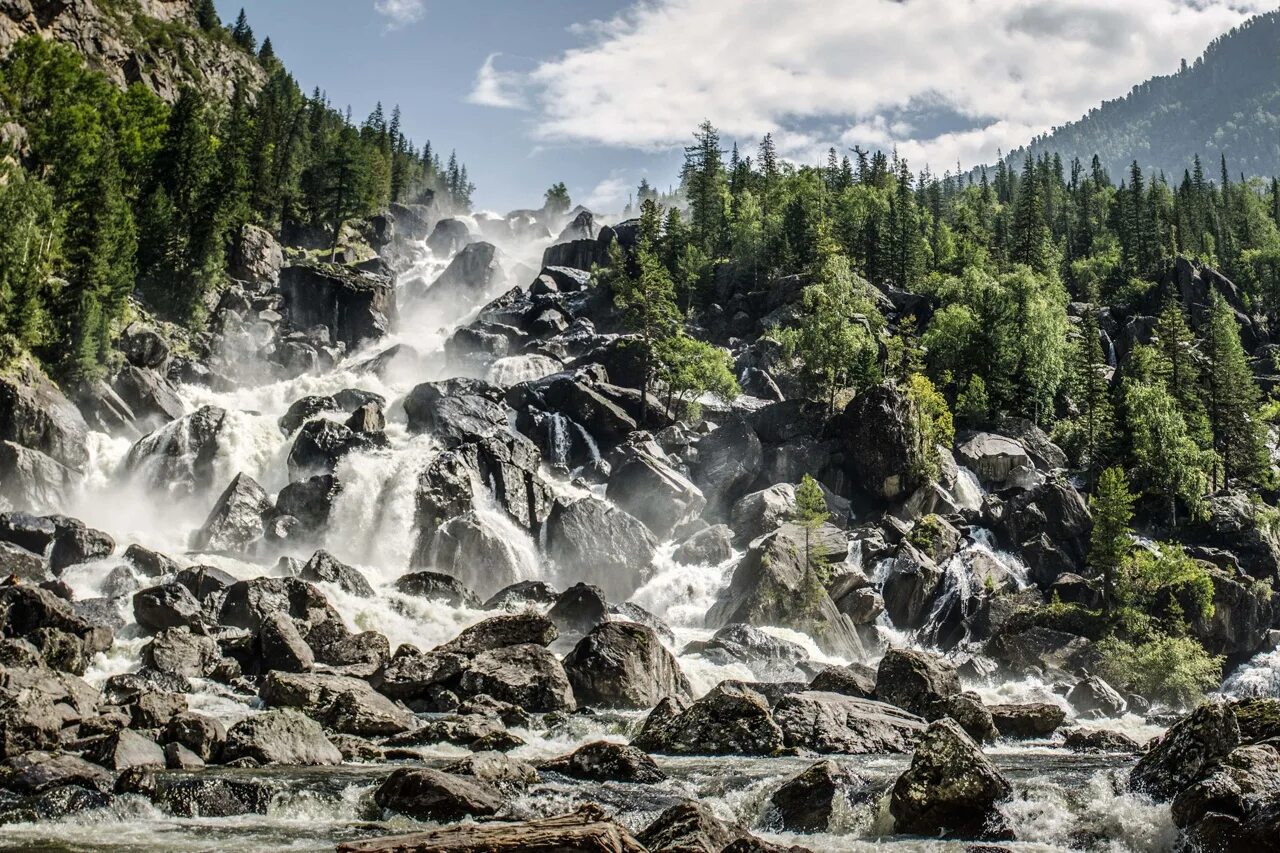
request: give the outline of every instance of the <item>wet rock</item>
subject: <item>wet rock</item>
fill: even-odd
[[[174,717],[187,711],[188,707],[186,696],[180,693],[168,693],[156,691],[146,693],[138,697],[129,709],[131,716],[131,728],[143,730],[155,730],[164,728]]]
[[[341,491],[341,486],[336,477],[328,475],[318,475],[291,483],[284,487],[277,496],[276,507],[277,513],[294,517],[299,521],[303,530],[315,533],[324,529],[328,523],[334,502]]]
[[[547,523],[547,552],[566,574],[599,585],[610,599],[620,600],[628,599],[640,586],[657,550],[657,539],[639,520],[608,502],[594,497],[586,497],[569,504],[557,503],[551,513]]]
[[[285,300],[290,329],[305,330],[317,325],[328,325],[335,341],[344,343],[349,351],[368,341],[380,338],[388,332],[396,316],[396,297],[393,279],[388,276],[355,268],[315,262],[308,262],[287,267],[280,272],[279,289]]]
[[[262,782],[245,779],[211,778],[179,778],[167,779],[160,783],[155,797],[158,804],[177,817],[192,818],[226,818],[252,814],[266,814],[275,792],[274,788]]]
[[[652,707],[667,696],[690,699],[692,690],[679,665],[652,629],[635,623],[610,621],[600,624],[581,640],[563,663],[576,700],[582,704],[603,707],[644,709]]]
[[[1204,778],[1178,793],[1170,806],[1175,826],[1189,830],[1192,837],[1207,835],[1198,824],[1212,814],[1245,819],[1269,801],[1280,802],[1280,753],[1271,745],[1238,747]],[[1229,844],[1225,849],[1240,849],[1238,844]],[[1228,837],[1237,833],[1228,831],[1221,834]]]
[[[44,555],[57,533],[57,528],[50,518],[22,512],[0,512],[0,541],[11,543],[37,555]]]
[[[558,597],[546,615],[562,633],[586,635],[597,626],[609,620],[609,607],[603,589],[582,582],[568,589]]]
[[[556,656],[540,645],[524,644],[482,652],[469,661],[459,680],[459,686],[465,695],[472,696],[483,694],[517,705],[533,712],[572,710],[576,707],[573,691],[563,666]]]
[[[521,581],[504,587],[484,602],[482,608],[486,610],[517,610],[526,608],[529,604],[540,605],[554,604],[560,594],[555,588],[543,581]]]
[[[698,641],[688,644],[681,653],[685,655],[696,654],[718,665],[746,664],[758,678],[767,681],[784,680],[798,674],[798,665],[807,660],[808,656],[804,648],[795,643],[776,638],[754,627],[741,623],[735,623],[719,629],[709,641]]]
[[[455,761],[442,768],[444,772],[455,775],[473,777],[490,785],[522,787],[535,783],[539,780],[538,772],[532,765],[512,758],[500,752],[480,752]]]
[[[340,412],[341,408],[333,396],[324,396],[310,395],[301,398],[293,402],[282,416],[278,420],[278,424],[282,432],[286,435],[291,435],[299,429],[303,424],[328,412]]]
[[[263,578],[236,582],[227,588],[219,611],[218,622],[224,626],[248,629],[256,634],[271,614],[282,613],[311,626],[306,639],[321,631],[330,634],[336,633],[335,640],[347,635],[341,619],[317,587],[298,578]]]
[[[638,839],[645,849],[654,853],[699,853],[703,851],[723,851],[736,841],[751,839],[749,833],[739,827],[722,821],[703,803],[689,801],[668,808],[639,835]]]
[[[422,571],[400,576],[394,584],[396,590],[404,594],[423,598],[438,599],[456,607],[463,606],[476,608],[480,606],[478,597],[458,580],[448,575],[436,572]]]
[[[410,712],[378,693],[365,680],[335,675],[270,672],[260,688],[261,699],[270,707],[298,709],[336,732],[360,736],[385,736],[408,731],[415,727],[415,719]]]
[[[70,566],[110,556],[115,547],[115,542],[107,533],[89,528],[78,520],[61,516],[53,516],[56,531],[49,554],[50,570],[56,575],[61,574],[64,569]]]
[[[71,754],[31,751],[8,758],[0,768],[0,787],[26,794],[39,794],[52,789],[70,785],[103,792],[111,790],[114,780],[113,776],[101,767]]]
[[[433,543],[435,565],[455,576],[465,585],[482,595],[514,582],[525,570],[518,544],[511,541],[510,533],[475,511],[469,511],[449,520],[439,528]]]
[[[776,755],[784,748],[783,732],[774,720],[767,699],[747,686],[733,682],[722,682],[690,706],[675,698],[663,699],[649,715],[640,733],[631,744],[648,752],[695,755]]]
[[[1004,436],[988,433],[976,433],[965,440],[956,447],[956,461],[973,471],[984,486],[991,489],[999,489],[1011,486],[1027,486],[1035,484],[1035,466],[1025,447],[1018,441]]]
[[[1086,502],[1077,490],[1065,481],[1051,480],[1033,489],[1022,491],[1007,497],[989,522],[1004,546],[1021,553],[1030,570],[1032,580],[1043,589],[1049,588],[1060,575],[1074,571],[1086,563],[1092,524]]]
[[[1141,752],[1141,745],[1132,738],[1120,732],[1098,729],[1072,728],[1064,733],[1063,746],[1072,752],[1085,753],[1118,753],[1136,755]]]
[[[713,519],[725,517],[734,503],[745,494],[758,475],[763,464],[763,450],[759,437],[748,423],[740,418],[734,418],[701,440],[697,446],[697,459],[692,471],[692,480],[701,490],[707,502],[706,517]]]
[[[454,639],[440,647],[440,651],[452,652],[464,655],[471,655],[515,645],[530,644],[549,646],[558,636],[558,630],[552,620],[535,612],[525,612],[509,615],[492,617],[465,629]]]
[[[997,730],[1001,737],[1013,739],[1035,739],[1049,737],[1061,726],[1067,714],[1060,706],[1048,703],[1026,703],[994,705],[988,707]]]
[[[932,612],[938,595],[943,589],[943,571],[932,558],[922,552],[909,542],[903,542],[892,558],[881,591],[884,608],[894,626],[907,630],[922,629]]]
[[[746,495],[735,503],[731,512],[729,524],[739,541],[749,542],[789,521],[794,511],[795,497],[795,488],[792,484],[782,483]]]
[[[719,565],[733,556],[732,532],[727,525],[714,525],[694,534],[679,545],[673,554],[673,559],[678,563],[684,565]]]
[[[926,715],[932,703],[962,692],[955,666],[940,656],[916,650],[902,649],[889,649],[881,660],[877,671],[876,694],[880,701],[895,705],[918,716]]]
[[[19,756],[29,751],[53,748],[58,744],[61,727],[61,720],[49,696],[36,692],[21,689],[15,685],[2,684],[9,679],[0,679],[0,729],[0,758]]]
[[[139,322],[129,324],[122,332],[118,344],[123,351],[128,364],[143,368],[159,368],[168,360],[170,353],[169,345],[156,329]]]
[[[272,286],[278,281],[283,263],[283,254],[279,244],[271,233],[265,229],[247,223],[242,228],[234,247],[228,272],[232,278],[261,286]]]
[[[404,404],[410,433],[429,432],[450,447],[454,447],[497,432],[505,432],[508,427],[507,408],[503,402],[504,392],[498,387],[477,379],[452,379],[439,382],[429,382],[418,385],[405,397]]]
[[[215,488],[214,478],[217,473],[216,461],[220,452],[224,452],[232,440],[235,418],[219,407],[205,406],[145,436],[131,447],[124,466],[142,481],[177,497],[187,497]]]
[[[816,763],[789,779],[771,795],[769,803],[776,814],[782,829],[789,832],[813,833],[826,831],[834,813],[849,806],[855,799],[862,799],[861,794],[867,786],[867,782],[830,759]]]
[[[126,549],[123,556],[125,560],[144,576],[150,578],[158,578],[171,574],[176,574],[179,570],[178,564],[169,557],[136,544],[132,544]]]
[[[1090,676],[1076,684],[1066,696],[1067,701],[1081,714],[1095,713],[1105,717],[1116,717],[1123,714],[1127,706],[1123,697],[1104,680],[1096,676]]]
[[[266,525],[275,514],[275,508],[265,491],[254,479],[242,473],[237,475],[222,493],[204,524],[193,538],[193,547],[198,550],[237,552],[247,548],[262,538]]]
[[[441,258],[448,257],[463,248],[472,238],[467,224],[461,220],[453,218],[446,218],[438,221],[432,230],[426,244],[433,254]]]
[[[342,667],[347,674],[362,677],[369,677],[378,671],[392,657],[389,642],[385,636],[375,631],[368,631],[321,645],[318,649],[313,649],[318,661],[337,667]]]
[[[1140,760],[1131,773],[1129,783],[1131,790],[1149,795],[1159,801],[1171,799],[1181,790],[1201,778],[1212,765],[1231,753],[1240,743],[1240,729],[1234,713],[1229,705],[1222,703],[1206,703],[1174,724]]]
[[[266,616],[258,633],[258,644],[260,651],[262,666],[267,670],[278,670],[283,672],[302,673],[310,672],[314,668],[315,662],[314,652],[304,639],[292,618],[288,614],[276,612]]]
[[[66,466],[45,454],[9,441],[0,440],[0,506],[5,504],[39,510],[49,510],[62,505],[69,495],[73,495],[83,481],[82,475],[76,470]]]
[[[659,448],[651,443],[634,443],[626,446],[619,464],[614,465],[607,487],[607,497],[623,510],[639,520],[658,537],[667,538],[673,530],[699,517],[707,502],[699,489],[671,465]]]
[[[993,716],[975,693],[959,693],[931,703],[925,716],[926,719],[935,720],[947,717],[957,722],[961,727],[975,742],[982,744],[994,742],[998,736],[998,731],[994,723]]]
[[[921,719],[888,704],[838,694],[806,691],[788,694],[780,699],[773,708],[774,719],[783,732],[786,746],[808,749],[821,754],[851,754],[896,753],[908,751],[925,724]]]
[[[382,443],[378,437],[358,434],[345,426],[326,419],[308,421],[298,432],[287,460],[291,482],[316,475],[332,474],[340,460],[350,453],[377,447]]]
[[[503,806],[504,800],[493,788],[476,780],[426,768],[402,768],[395,771],[375,790],[374,799],[380,808],[399,813],[421,820],[451,821],[469,817],[481,817],[496,814]]]
[[[187,587],[179,583],[171,582],[139,591],[132,598],[135,620],[142,629],[152,633],[175,628],[200,629],[204,624],[203,607]]]
[[[88,753],[94,762],[111,770],[121,771],[133,768],[164,769],[166,765],[165,757],[162,749],[153,741],[133,731],[127,729],[107,736]]]
[[[301,579],[313,583],[326,582],[335,584],[344,591],[353,595],[366,598],[374,596],[374,591],[370,584],[358,570],[339,561],[326,551],[318,550],[302,569]]]
[[[602,741],[597,741],[582,746],[570,754],[544,762],[537,768],[543,772],[553,772],[579,779],[602,782],[609,781],[655,784],[668,778],[645,752],[632,746]]]
[[[212,566],[199,565],[186,569],[179,570],[174,576],[175,581],[185,587],[200,601],[205,602],[212,596],[228,589],[237,582],[235,577],[224,571]]]
[[[341,764],[342,757],[338,750],[329,742],[319,724],[294,710],[272,710],[251,716],[237,723],[228,731],[222,757],[225,763],[242,758],[250,758],[262,764],[298,765],[307,766]]]
[[[186,410],[175,388],[163,375],[152,369],[126,365],[115,376],[111,386],[118,399],[128,407],[138,424],[147,423],[165,423],[182,417]]]
[[[215,718],[194,712],[187,711],[179,714],[170,719],[165,728],[162,738],[163,743],[179,743],[205,762],[214,762],[220,759],[228,735],[222,723]]]
[[[811,691],[835,693],[865,699],[875,699],[876,670],[867,664],[855,663],[845,666],[830,666],[824,669],[815,676],[809,686]]]
[[[941,720],[931,724],[920,739],[910,766],[898,779],[893,788],[889,806],[896,832],[927,836],[979,840],[1007,840],[1013,837],[996,805],[1011,795],[1012,787],[953,720]]]
[[[20,580],[38,583],[46,578],[48,574],[45,561],[41,556],[9,542],[0,542],[0,578],[16,577]]]

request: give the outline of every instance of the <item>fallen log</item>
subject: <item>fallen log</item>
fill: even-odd
[[[338,853],[645,853],[645,848],[621,825],[609,818],[599,806],[588,804],[571,813],[533,821],[508,823],[461,824],[425,832],[375,838],[344,843],[338,846]]]

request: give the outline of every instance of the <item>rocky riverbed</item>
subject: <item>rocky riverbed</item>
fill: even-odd
[[[1235,668],[1215,703],[1188,715],[1105,683],[1089,633],[1032,616],[1045,601],[1095,602],[1098,584],[1080,576],[1091,522],[1060,451],[1034,425],[1010,421],[958,438],[935,482],[914,482],[902,399],[890,385],[863,395],[834,415],[778,384],[775,349],[761,332],[800,292],[782,282],[768,295],[724,291],[712,338],[733,350],[746,394],[735,401],[705,400],[697,422],[678,421],[659,396],[644,396],[608,294],[588,282],[611,241],[634,242],[634,223],[601,228],[587,212],[552,230],[531,216],[442,218],[434,209],[401,207],[350,229],[337,265],[249,229],[240,241],[233,287],[219,296],[207,334],[189,338],[141,320],[123,337],[125,364],[114,377],[66,396],[34,370],[1,380],[0,549],[0,811],[0,848],[55,850],[469,849],[448,827],[481,821],[493,850],[559,837],[591,850],[964,849],[974,841],[1038,850],[1173,850],[1187,838],[1209,849],[1267,849],[1280,831],[1280,689],[1275,606],[1246,578],[1275,574],[1280,552],[1247,503],[1214,498],[1212,523],[1187,535],[1215,572],[1216,616],[1192,630]],[[816,589],[800,558],[804,533],[791,520],[796,481],[819,474],[832,518],[813,538],[833,569]],[[417,832],[404,849],[369,839]]]

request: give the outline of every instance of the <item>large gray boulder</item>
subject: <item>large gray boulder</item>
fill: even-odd
[[[877,698],[919,716],[928,716],[932,705],[939,701],[960,693],[961,686],[957,670],[952,663],[938,655],[918,650],[891,648],[884,654],[877,671],[876,688]]]
[[[193,546],[198,550],[237,552],[245,550],[263,537],[266,525],[276,513],[275,507],[264,489],[250,476],[241,473],[236,476],[219,497],[204,524],[193,538]]]
[[[599,498],[585,497],[568,504],[558,502],[551,512],[547,524],[547,551],[566,576],[598,585],[611,600],[626,600],[643,584],[657,549],[657,540],[645,525],[623,510]]]
[[[611,621],[602,623],[584,637],[564,660],[564,668],[578,703],[591,706],[636,709],[649,709],[668,696],[684,699],[692,699],[692,688],[677,662],[652,629],[631,622]]]
[[[233,443],[233,425],[228,422],[228,412],[217,407],[205,406],[168,424],[138,440],[130,449],[125,462],[126,469],[142,483],[176,497],[187,497],[212,489],[222,483],[215,483],[218,457]]]
[[[504,798],[492,787],[475,779],[459,776],[428,768],[400,768],[393,772],[374,792],[374,800],[380,808],[406,815],[419,820],[449,822],[469,817],[484,817],[496,814],[505,804]]]
[[[1056,478],[1032,489],[1017,492],[994,504],[988,499],[992,517],[989,521],[1003,545],[1020,553],[1030,569],[1031,579],[1043,589],[1048,589],[1061,574],[1077,571],[1087,560],[1092,521],[1085,499],[1071,484]]]
[[[247,717],[230,728],[223,751],[223,760],[229,762],[239,758],[250,758],[262,764],[297,765],[302,766],[337,765],[342,763],[342,755],[328,739],[320,725],[299,712],[292,710],[270,710]]]
[[[236,242],[232,256],[229,272],[233,278],[260,286],[272,286],[278,281],[283,263],[283,254],[280,246],[271,233],[265,229],[247,223],[242,229]]]
[[[664,699],[649,715],[641,731],[632,741],[632,745],[652,753],[695,755],[776,755],[784,749],[784,732],[774,720],[767,698],[747,685],[727,681],[721,683],[691,705],[674,698]]]
[[[303,567],[300,576],[303,580],[313,583],[325,582],[335,584],[345,592],[358,597],[368,598],[374,595],[374,589],[360,571],[339,561],[325,550],[318,550]]]
[[[40,452],[73,469],[79,469],[89,461],[86,446],[87,426],[80,412],[31,359],[25,359],[0,376],[0,441],[8,441]]]
[[[775,529],[790,520],[795,508],[795,487],[787,483],[780,483],[765,489],[747,494],[734,504],[730,516],[729,525],[740,542],[749,542]]]
[[[918,743],[910,766],[897,780],[892,790],[889,806],[897,833],[923,836],[978,840],[1009,840],[1013,837],[998,809],[998,803],[1010,796],[1013,788],[955,721],[945,719],[930,724]]]
[[[1206,775],[1211,768],[1238,747],[1241,742],[1240,727],[1232,707],[1225,703],[1206,703],[1174,724],[1140,760],[1131,773],[1129,783],[1130,789],[1147,795],[1159,801],[1170,800],[1182,790]]]
[[[465,655],[472,655],[516,645],[530,644],[548,646],[560,635],[553,621],[531,610],[507,615],[495,616],[464,629],[457,637],[440,647],[439,650]]]
[[[453,218],[446,218],[438,221],[427,239],[427,246],[435,255],[445,258],[462,249],[471,239],[470,230],[464,221]]]
[[[604,741],[596,741],[580,747],[572,753],[542,763],[537,769],[544,772],[550,771],[578,779],[600,782],[610,781],[655,784],[663,781],[668,777],[658,767],[651,757],[636,747]]]
[[[791,681],[802,675],[799,665],[808,660],[808,654],[803,647],[795,643],[774,637],[754,627],[741,623],[734,623],[718,630],[710,640],[690,642],[682,651],[682,655],[695,654],[720,666],[739,664],[747,666],[757,678],[763,681]]]
[[[763,449],[759,438],[749,423],[741,418],[734,418],[703,438],[697,445],[697,457],[692,467],[693,481],[701,490],[707,502],[707,516],[714,521],[726,516],[736,500],[745,495],[758,476],[763,464]]]
[[[909,750],[924,726],[923,720],[888,704],[840,694],[807,691],[784,695],[773,708],[774,719],[783,732],[787,747],[807,749],[820,754],[856,754],[901,753]]]
[[[1025,447],[1018,441],[1004,436],[983,432],[972,435],[956,447],[956,461],[970,469],[984,486],[994,489],[1017,485],[1034,485],[1035,466]]]
[[[702,492],[682,474],[673,468],[659,448],[654,444],[648,442],[630,444],[619,450],[622,460],[614,467],[607,486],[607,497],[621,508],[641,521],[658,537],[666,538],[678,527],[697,518],[707,504]]]
[[[451,448],[497,432],[506,430],[508,426],[508,410],[503,401],[504,393],[501,389],[481,380],[465,378],[423,383],[412,389],[403,402],[410,431],[414,433],[430,432]]]
[[[36,511],[51,511],[64,505],[68,497],[73,494],[83,481],[82,474],[39,451],[6,440],[0,442],[0,506],[8,505]]]
[[[447,316],[462,316],[470,307],[502,285],[505,276],[502,252],[490,242],[475,242],[467,245],[457,252],[444,272],[419,295],[420,305],[442,312]]]
[[[868,783],[855,774],[829,759],[814,764],[788,780],[770,796],[769,803],[782,829],[791,832],[811,833],[827,831],[833,816],[847,811],[854,802],[863,798]]]
[[[323,724],[329,729],[340,733],[367,737],[393,735],[414,729],[416,722],[414,716],[403,707],[378,693],[365,680],[337,675],[270,672],[261,687],[259,695],[268,707],[297,709]]]
[[[543,712],[575,710],[576,704],[571,684],[559,659],[545,647],[535,644],[522,644],[482,652],[468,662],[459,680],[460,689],[468,696],[483,694],[521,707],[532,712]]]
[[[847,474],[868,496],[886,502],[900,500],[913,492],[923,482],[920,475],[921,463],[928,451],[924,446],[923,433],[919,425],[919,415],[907,394],[893,386],[883,385],[864,391],[851,401],[840,416],[840,443],[845,453]]]
[[[218,644],[212,637],[192,632],[189,627],[184,626],[164,630],[154,635],[142,651],[142,660],[144,664],[161,672],[170,673],[188,678],[203,678],[211,674],[218,666],[222,657]]]

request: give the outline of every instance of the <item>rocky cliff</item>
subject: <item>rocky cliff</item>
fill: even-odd
[[[264,80],[264,73],[254,58],[228,43],[200,30],[195,23],[193,0],[0,0],[0,55],[4,55],[17,40],[32,34],[66,43],[85,56],[90,65],[100,70],[122,87],[139,81],[165,100],[173,103],[183,86],[193,84],[220,97],[229,97],[238,81],[245,81],[255,88]]]

